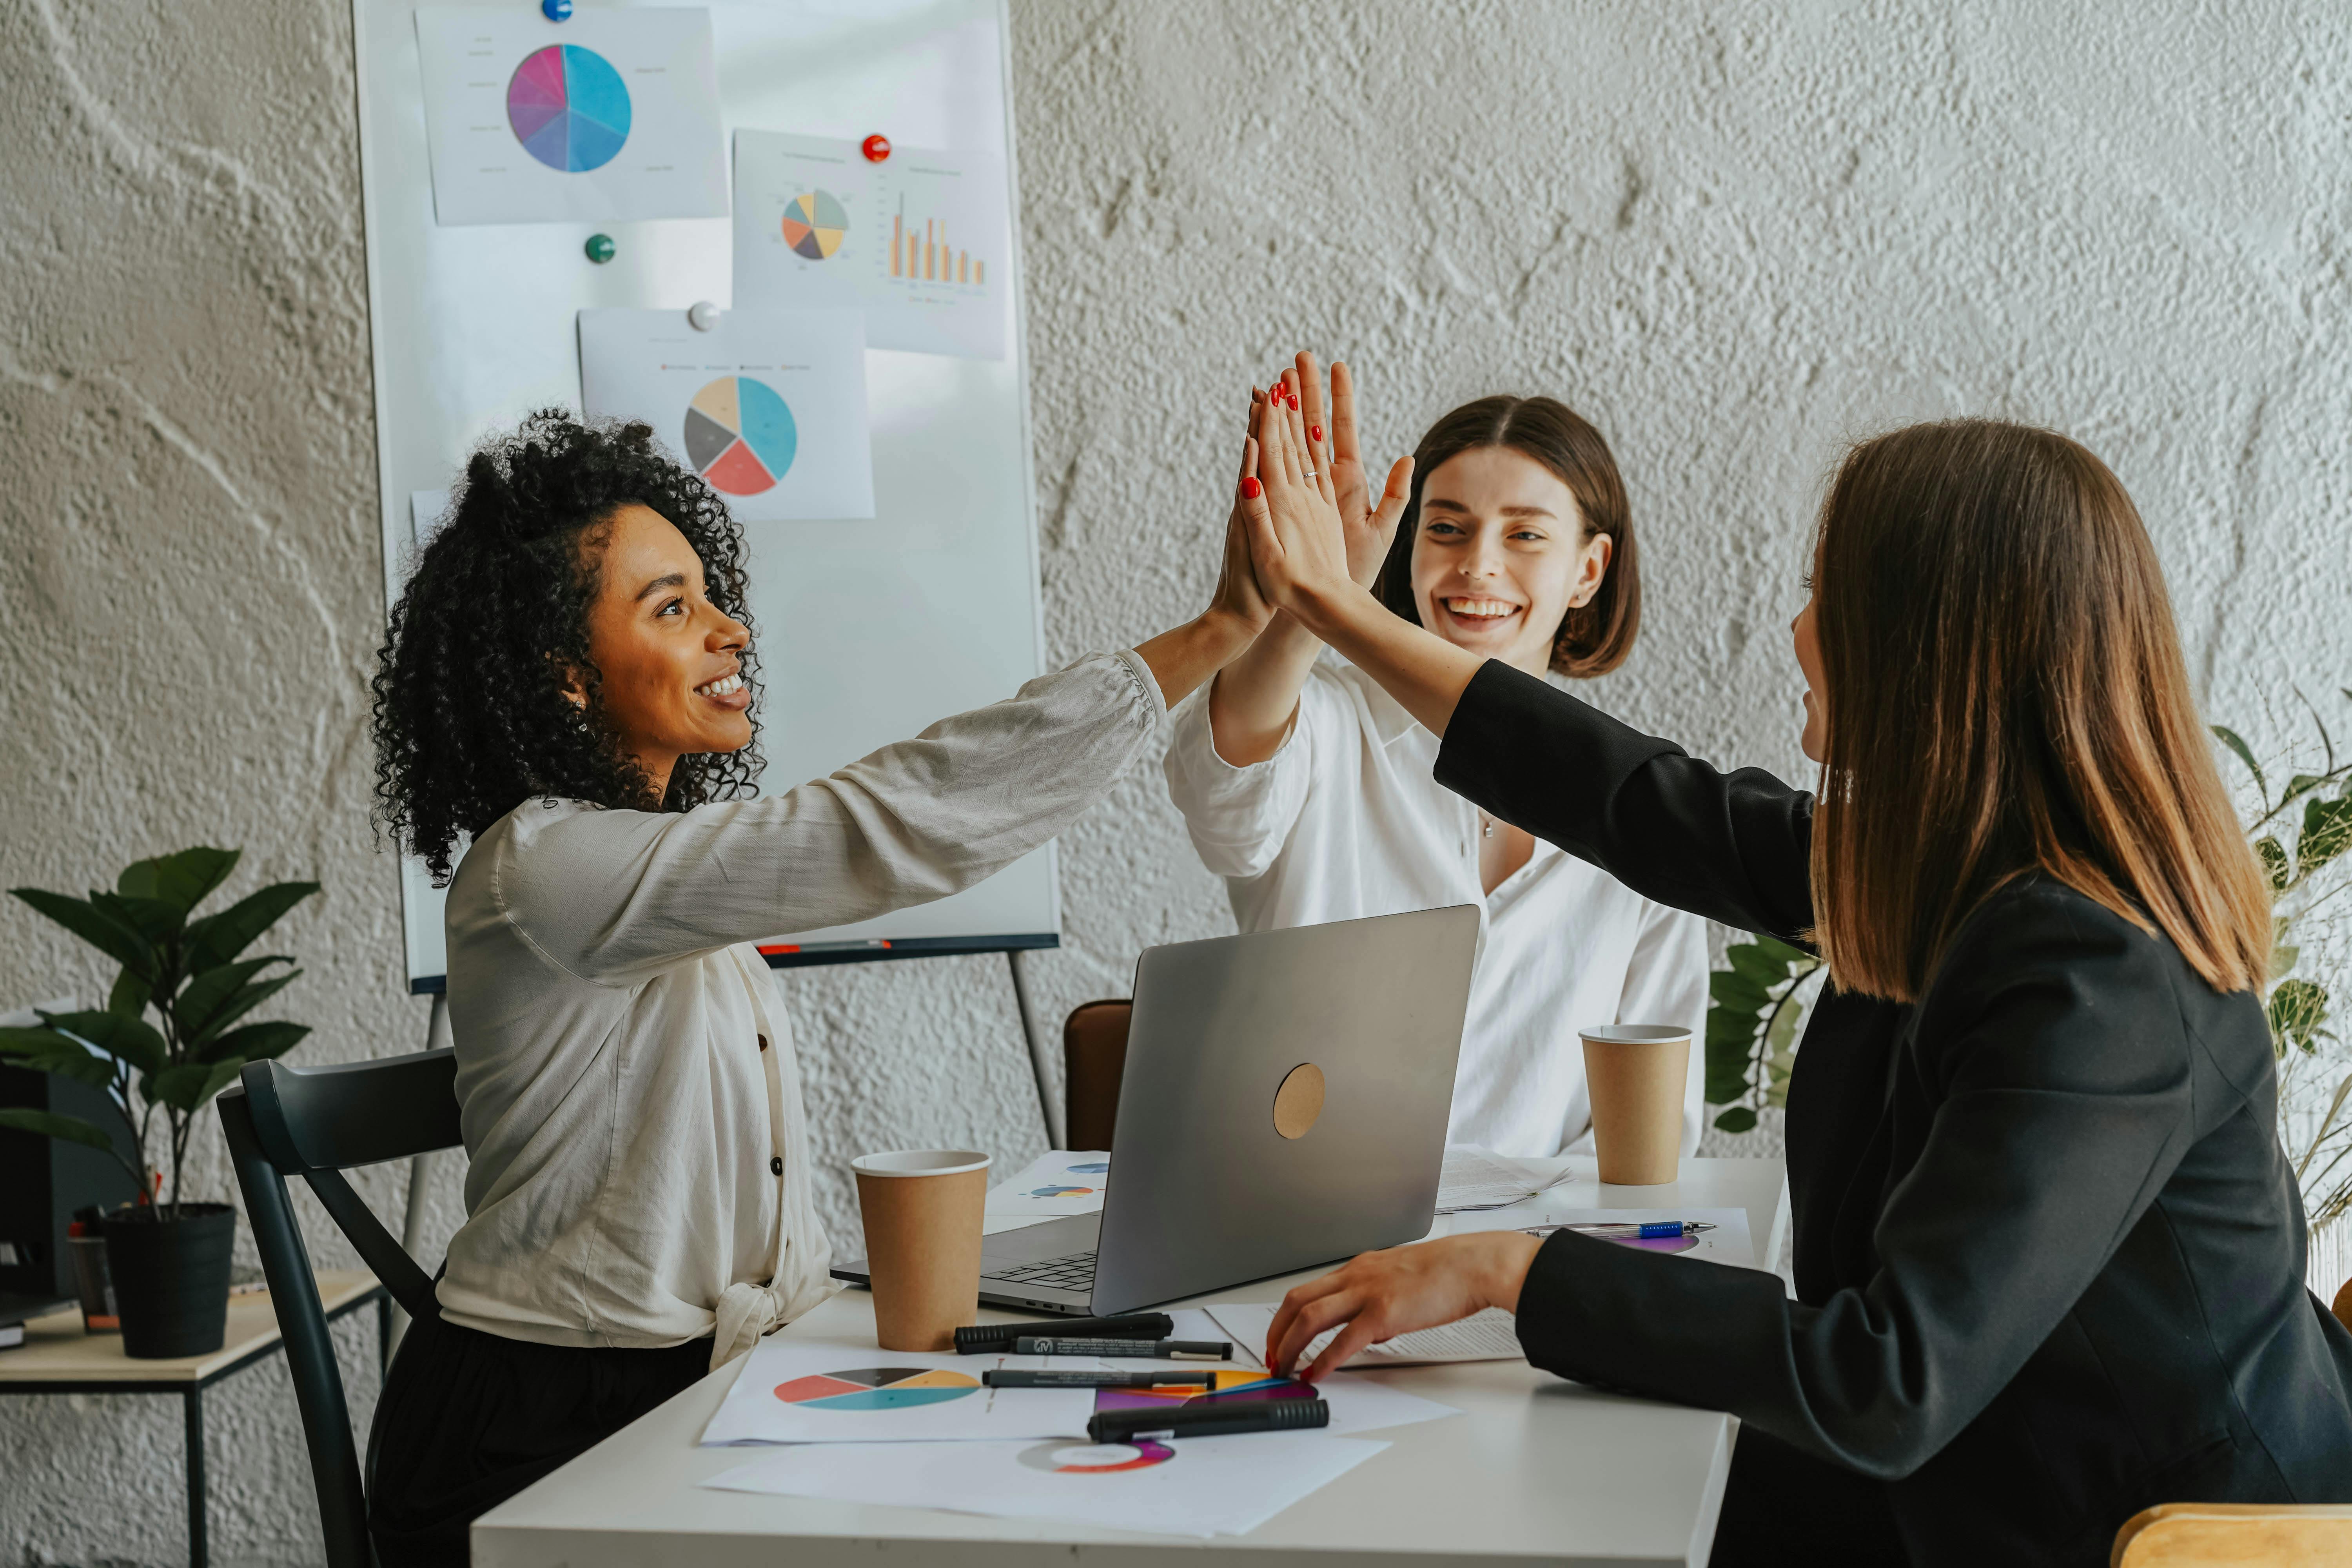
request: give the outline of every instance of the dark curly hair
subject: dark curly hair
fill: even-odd
[[[709,485],[658,449],[646,423],[580,422],[560,409],[545,409],[474,452],[446,519],[420,552],[391,617],[372,684],[377,825],[446,884],[459,837],[478,835],[529,798],[572,798],[607,807],[679,811],[747,792],[761,765],[756,741],[740,752],[682,756],[661,795],[602,721],[601,679],[590,657],[586,614],[599,589],[601,552],[614,510],[631,502],[646,505],[677,527],[700,559],[711,604],[748,627],[742,529]],[[587,696],[583,706],[564,695],[575,672]],[[751,682],[754,666],[748,647],[742,674]]]

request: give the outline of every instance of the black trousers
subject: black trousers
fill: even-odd
[[[383,1568],[466,1565],[470,1521],[702,1377],[709,1370],[711,1345],[708,1338],[663,1350],[593,1349],[543,1345],[505,1339],[434,1319],[413,1321],[398,1350],[375,1415],[371,1442],[370,1524]]]
[[[1909,1561],[1895,1523],[1884,1484],[1828,1464],[1744,1424],[1737,1438],[1709,1564],[1713,1568],[1904,1568]]]

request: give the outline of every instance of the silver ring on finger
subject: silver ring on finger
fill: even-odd
[[[1303,476],[1310,479],[1318,477],[1317,471],[1309,468],[1302,468]]]

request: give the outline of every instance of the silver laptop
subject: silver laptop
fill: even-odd
[[[981,1296],[991,1306],[1107,1316],[1419,1239],[1432,1225],[1478,928],[1476,907],[1462,906],[1155,947],[1140,955],[1114,1135],[1114,1159],[1101,1214],[1056,1219],[987,1237]],[[835,1277],[866,1284],[863,1260],[835,1266]]]

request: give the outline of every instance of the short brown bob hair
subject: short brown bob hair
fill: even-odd
[[[1373,591],[1388,609],[1415,626],[1422,624],[1412,586],[1412,563],[1424,482],[1440,466],[1463,452],[1489,447],[1506,447],[1537,461],[1563,482],[1575,503],[1587,541],[1603,533],[1613,540],[1610,560],[1600,588],[1585,605],[1569,609],[1553,637],[1550,668],[1563,675],[1579,679],[1604,674],[1624,663],[1638,633],[1641,602],[1637,549],[1622,480],[1606,441],[1591,424],[1553,398],[1493,395],[1464,405],[1443,416],[1426,431],[1416,451],[1410,497]]]
[[[1825,679],[1826,756],[1811,848],[1817,941],[1839,986],[1905,1003],[1919,998],[1960,924],[1998,887],[2037,869],[2175,945],[2209,984],[2223,994],[2258,986],[2269,963],[2270,910],[2263,878],[2238,827],[2192,698],[2159,565],[2135,505],[2110,469],[2078,443],[2049,431],[1981,419],[1914,426],[1860,444],[1843,460],[1820,514],[1813,555],[1814,613]]]

